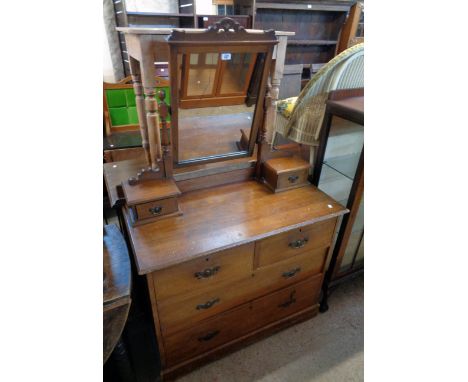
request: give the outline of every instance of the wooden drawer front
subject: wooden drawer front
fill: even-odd
[[[308,169],[302,169],[300,170],[290,171],[278,174],[277,187],[275,187],[279,190],[285,189],[299,185],[304,184],[307,182],[308,173]]]
[[[251,313],[251,323],[250,328],[255,329],[261,327],[278,320],[305,309],[310,308],[318,304],[321,285],[324,274],[319,274],[303,281],[253,301]]]
[[[302,280],[308,277],[316,275],[323,272],[325,262],[328,251],[328,247],[319,249],[311,250],[280,262],[275,263],[271,265],[257,269],[254,274],[255,284],[255,288],[260,288],[265,292],[282,288]]]
[[[213,316],[246,302],[251,299],[254,281],[252,276],[247,276],[249,277],[229,283],[224,283],[201,293],[196,292],[184,294],[158,301],[157,303],[160,321],[161,331],[167,335],[189,328],[195,323]]]
[[[154,277],[155,290],[158,301],[178,295],[197,292],[201,293],[210,289],[214,290],[222,283],[250,277],[252,272],[254,251],[254,243],[248,244],[207,256],[169,268],[155,272]]]
[[[178,205],[177,198],[168,198],[155,201],[141,204],[137,204],[135,207],[138,219],[143,219],[155,217],[170,214],[178,211]]]
[[[188,330],[182,331],[173,335],[164,338],[164,343],[167,365],[171,366],[191,357],[195,356],[236,338],[248,331],[250,313],[251,311],[251,304],[244,304],[242,306],[216,316],[212,319],[207,320]]]
[[[255,255],[255,261],[256,267],[262,267],[288,258],[313,249],[322,248],[330,245],[331,239],[335,228],[336,218],[333,218],[304,227],[296,229],[256,242]]]

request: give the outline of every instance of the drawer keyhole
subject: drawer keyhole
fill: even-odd
[[[289,247],[290,247],[294,249],[300,248],[304,247],[307,242],[308,242],[308,238],[302,238],[304,239],[299,239],[294,241],[290,243],[289,242]]]
[[[215,330],[217,331],[212,331],[203,336],[198,338],[198,341],[202,342],[211,340],[213,338],[217,336],[220,332],[219,330]]]
[[[218,303],[220,300],[219,298],[215,298],[215,299],[209,301],[203,304],[201,304],[197,305],[196,309],[198,310],[207,309],[211,308],[214,304]]]
[[[149,212],[154,215],[157,215],[161,213],[162,209],[162,207],[160,206],[154,206],[156,207],[149,208]]]
[[[216,266],[212,268],[208,268],[202,271],[198,272],[197,272],[194,274],[197,279],[202,279],[211,277],[217,273],[220,269],[220,266]]]

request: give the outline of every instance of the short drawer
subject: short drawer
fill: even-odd
[[[172,366],[184,360],[205,352],[241,336],[249,330],[251,311],[251,304],[248,303],[224,313],[220,314],[189,329],[177,333],[173,335],[164,337],[164,345],[167,365]]]
[[[300,185],[306,184],[308,176],[308,169],[302,169],[298,170],[278,174],[277,189],[280,190],[291,188]]]
[[[293,230],[268,238],[256,242],[255,253],[255,267],[261,267],[278,262],[310,250],[326,247],[330,245],[336,222],[336,218],[322,221],[308,226]]]
[[[172,198],[168,198],[141,204],[138,204],[134,206],[138,220],[144,219],[161,216],[177,212],[178,210],[178,202],[176,197]]]
[[[328,247],[318,249],[310,250],[282,261],[257,269],[254,274],[255,287],[267,292],[285,287],[309,277],[314,276],[323,272],[326,259],[328,252]]]
[[[259,328],[300,311],[316,306],[319,300],[321,285],[323,278],[323,274],[319,274],[301,282],[280,290],[258,299],[252,302],[251,319],[251,329]]]
[[[159,271],[155,272],[153,277],[155,286],[156,298],[160,300],[183,294],[192,293],[196,292],[201,293],[210,289],[215,289],[220,285],[227,282],[250,277],[253,265],[254,247],[254,243],[245,245],[206,256]]]

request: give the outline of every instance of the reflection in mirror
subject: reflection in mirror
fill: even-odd
[[[178,110],[178,163],[197,159],[218,156],[223,157],[247,152],[255,109],[255,105],[247,106],[247,92],[254,78],[252,74],[256,61],[260,59],[264,53],[234,52],[219,52],[181,53],[177,54],[179,95]]]

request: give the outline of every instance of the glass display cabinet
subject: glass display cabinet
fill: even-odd
[[[340,227],[335,233],[333,254],[330,261],[324,283],[321,310],[326,312],[327,306],[328,287],[333,284],[357,272],[363,271],[364,265],[364,128],[364,102],[363,89],[331,91],[325,112],[313,175],[312,183],[350,210],[350,214],[343,217]]]

